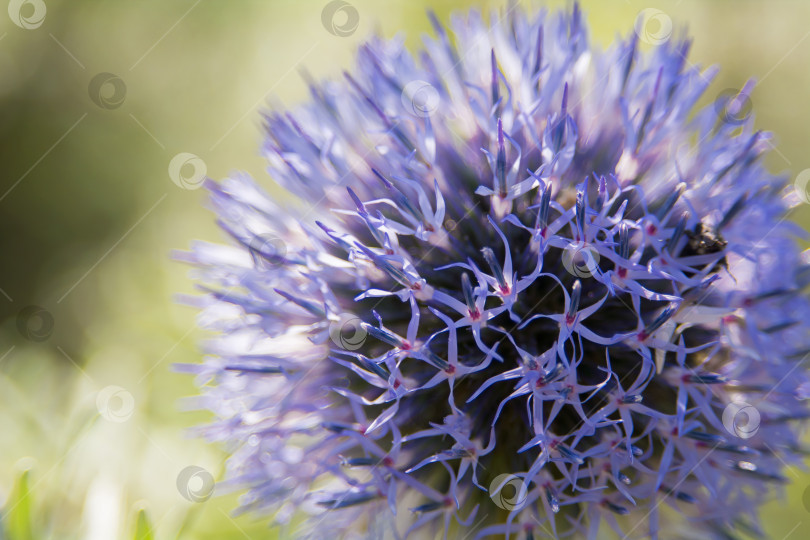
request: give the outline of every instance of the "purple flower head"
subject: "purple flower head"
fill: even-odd
[[[264,151],[272,178],[295,197],[282,204],[243,175],[209,185],[212,203],[231,245],[198,244],[182,258],[198,267],[206,295],[199,298],[201,326],[217,332],[204,363],[189,367],[204,390],[199,403],[218,417],[204,432],[230,449],[227,482],[245,490],[241,509],[271,513],[290,536],[399,538],[470,537],[598,537],[605,527],[631,537],[658,537],[663,527],[688,526],[688,536],[729,539],[735,530],[757,531],[757,507],[784,483],[783,467],[801,462],[799,429],[807,416],[808,301],[800,292],[810,281],[808,256],[799,252],[787,214],[786,179],[771,175],[761,163],[770,135],[754,130],[752,115],[740,116],[753,84],[699,111],[694,108],[715,73],[688,64],[689,42],[660,38],[644,49],[637,32],[604,52],[589,46],[584,20],[576,4],[571,11],[532,15],[513,8],[486,23],[476,11],[452,19],[453,37],[434,19],[435,35],[415,58],[397,41],[374,39],[359,49],[356,68],[342,80],[310,84],[311,99],[296,110],[266,113]]]

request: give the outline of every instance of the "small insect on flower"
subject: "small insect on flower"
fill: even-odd
[[[227,482],[244,490],[240,510],[269,514],[290,538],[600,537],[610,528],[622,537],[651,537],[689,522],[683,536],[730,539],[736,530],[759,531],[757,508],[784,482],[783,467],[801,462],[800,430],[808,417],[808,373],[800,363],[810,352],[807,254],[800,254],[782,195],[786,180],[769,173],[762,164],[770,135],[753,129],[753,113],[732,123],[722,120],[715,105],[693,110],[715,73],[686,63],[690,43],[666,36],[642,46],[635,32],[604,52],[590,48],[584,17],[576,5],[569,11],[526,13],[514,6],[485,20],[476,10],[453,19],[452,35],[433,17],[434,34],[415,58],[399,42],[375,38],[358,49],[357,66],[340,81],[309,82],[311,98],[294,110],[266,112],[264,150],[272,177],[295,198],[281,204],[245,175],[206,184],[229,245],[198,243],[178,257],[196,267],[205,294],[191,300],[201,309],[200,324],[214,333],[204,362],[186,367],[203,389],[198,403],[217,417],[202,433],[228,447]]]

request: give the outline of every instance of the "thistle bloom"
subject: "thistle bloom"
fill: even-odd
[[[291,112],[268,112],[264,149],[273,179],[294,196],[281,204],[244,175],[208,184],[214,209],[231,245],[198,244],[180,257],[196,266],[203,286],[201,325],[216,332],[204,363],[188,367],[204,390],[199,402],[218,417],[204,432],[230,449],[226,482],[244,490],[241,509],[271,513],[292,537],[557,537],[597,537],[604,527],[623,535],[658,537],[663,527],[688,527],[690,537],[731,538],[734,530],[758,531],[757,508],[784,482],[783,467],[801,464],[800,428],[807,416],[808,377],[801,363],[808,351],[809,302],[800,292],[810,280],[809,259],[796,248],[796,228],[784,219],[791,203],[785,179],[768,173],[760,159],[771,142],[742,112],[753,84],[703,109],[693,110],[715,73],[688,64],[689,42],[672,39],[648,48],[635,33],[603,52],[591,47],[578,7],[570,11],[532,16],[514,8],[486,23],[476,11],[452,20],[453,37],[434,19],[435,33],[415,59],[398,40],[374,39],[359,49],[356,68],[342,80],[310,84],[311,100]]]

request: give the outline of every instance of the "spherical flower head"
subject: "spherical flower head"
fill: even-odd
[[[293,111],[267,112],[264,149],[272,177],[294,197],[272,198],[244,175],[207,185],[222,228],[231,238],[229,246],[199,244],[181,257],[197,266],[203,286],[201,325],[216,332],[204,363],[190,367],[204,391],[199,403],[218,417],[204,432],[230,449],[226,481],[246,490],[241,509],[271,513],[289,537],[599,537],[605,527],[627,536],[657,538],[664,527],[688,526],[688,537],[727,538],[736,530],[757,531],[757,507],[783,484],[782,468],[801,462],[800,431],[807,415],[808,302],[801,291],[810,280],[807,255],[799,252],[787,214],[786,179],[769,174],[760,159],[771,142],[742,111],[753,84],[699,111],[694,108],[715,73],[688,63],[689,42],[666,38],[649,47],[635,32],[604,52],[590,46],[582,14],[577,7],[558,13],[526,13],[515,7],[486,21],[475,11],[452,19],[452,35],[434,19],[435,35],[415,58],[397,41],[373,40],[359,48],[356,68],[341,80],[310,84],[311,99]]]

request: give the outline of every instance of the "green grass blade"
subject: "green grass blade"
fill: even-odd
[[[144,509],[138,511],[136,523],[136,529],[134,537],[134,540],[154,540],[154,535],[153,528]]]
[[[25,470],[20,473],[11,494],[7,502],[7,506],[3,510],[3,520],[6,525],[9,540],[35,540],[33,528],[30,492],[30,475],[29,470]]]

